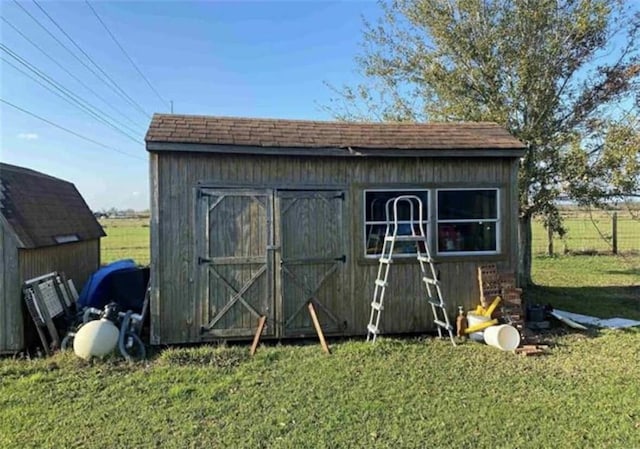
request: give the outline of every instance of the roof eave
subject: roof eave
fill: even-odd
[[[517,146],[505,148],[465,148],[417,149],[354,148],[320,147],[292,147],[270,146],[224,145],[198,143],[146,141],[146,149],[150,152],[190,152],[228,154],[282,155],[289,156],[323,156],[352,157],[522,157],[527,149],[523,146]]]

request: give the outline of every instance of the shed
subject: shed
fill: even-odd
[[[26,168],[0,163],[0,269],[0,353],[20,351],[25,345],[25,321],[22,303],[22,283],[26,280],[54,271],[63,272],[80,289],[89,275],[100,266],[100,240],[105,234],[80,194],[72,183]]]
[[[380,236],[384,229],[384,202],[399,194],[410,193],[422,199],[426,212],[424,218],[431,250],[436,257],[450,316],[455,314],[456,305],[475,306],[479,297],[475,268],[480,263],[497,263],[501,269],[517,269],[518,165],[526,147],[495,123],[445,123],[409,124],[331,122],[155,114],[145,139],[150,157],[151,203],[151,342],[157,344],[201,342],[221,338],[248,338],[255,332],[258,315],[267,315],[266,337],[283,338],[313,335],[313,328],[304,306],[312,298],[328,335],[365,335],[381,249]],[[381,327],[385,333],[413,333],[434,330],[416,258],[407,249],[394,260]]]

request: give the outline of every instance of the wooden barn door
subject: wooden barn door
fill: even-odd
[[[309,300],[313,303],[323,328],[328,333],[341,333],[344,329],[344,312],[347,308],[345,294],[348,290],[345,285],[346,255],[343,229],[344,191],[278,191],[276,201],[278,224],[276,228],[280,249],[280,275],[278,279],[280,318],[283,336],[288,337],[313,334],[314,330],[307,308]]]
[[[273,192],[269,190],[224,190],[200,189],[198,195],[198,227],[202,230],[198,249],[201,329],[204,337],[249,337],[255,333],[259,316],[265,315],[269,321],[265,333],[273,336],[274,301],[273,244]]]

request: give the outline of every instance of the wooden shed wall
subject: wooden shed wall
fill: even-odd
[[[18,351],[24,348],[24,320],[22,302],[22,285],[24,281],[53,271],[64,272],[68,279],[72,279],[79,292],[90,275],[100,267],[100,243],[99,239],[34,249],[19,249],[11,231],[4,227],[0,221],[0,259],[2,263],[0,270],[0,353],[9,353]]]
[[[327,158],[291,156],[283,157],[244,155],[217,155],[201,153],[150,153],[152,202],[151,247],[153,293],[151,311],[151,339],[153,344],[195,342],[200,341],[199,327],[194,319],[198,307],[195,287],[194,221],[195,187],[200,181],[217,187],[247,185],[258,187],[273,186],[283,188],[303,187],[307,185],[344,188],[347,192],[346,219],[348,242],[348,278],[350,283],[345,300],[349,302],[347,334],[363,334],[368,320],[372,290],[378,261],[363,258],[363,188],[386,188],[501,187],[501,255],[488,256],[440,257],[440,269],[450,315],[455,316],[456,305],[475,306],[478,296],[475,269],[478,263],[489,261],[496,262],[505,269],[516,269],[517,251],[517,158]],[[396,263],[392,270],[390,291],[381,326],[384,332],[416,332],[432,329],[432,316],[425,302],[416,262],[407,260]]]
[[[65,273],[67,279],[72,279],[79,292],[90,275],[100,267],[100,239],[76,242],[53,246],[33,249],[19,249],[19,256],[20,272],[22,281],[54,271]]]
[[[0,334],[0,353],[10,353],[18,351],[23,348],[24,339],[23,322],[21,308],[21,286],[19,270],[17,243],[11,231],[5,227],[2,220],[0,220]]]

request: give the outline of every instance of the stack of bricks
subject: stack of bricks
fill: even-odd
[[[502,300],[496,318],[501,317],[508,323],[512,325],[520,332],[522,341],[525,341],[524,310],[522,304],[522,290],[516,287],[515,273],[499,272],[495,264],[478,265],[478,278],[481,296],[481,305],[486,308],[493,300],[496,296],[500,296]]]

